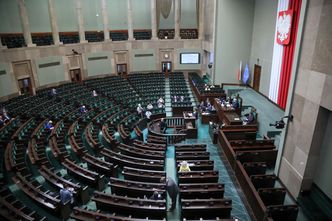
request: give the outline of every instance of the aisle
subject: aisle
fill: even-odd
[[[219,146],[217,144],[213,144],[209,135],[208,130],[208,125],[201,124],[200,120],[197,121],[198,133],[198,139],[188,139],[182,143],[188,144],[193,143],[202,143],[207,144],[207,149],[210,153],[210,159],[214,161],[214,168],[219,171],[219,178],[218,182],[225,184],[225,190],[224,197],[227,198],[232,199],[232,210],[231,214],[233,218],[236,218],[242,221],[251,221],[251,219],[240,195],[243,196],[243,194],[240,187],[239,187],[233,183],[236,179],[232,169],[231,169],[226,158],[220,150]]]

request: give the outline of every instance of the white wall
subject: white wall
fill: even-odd
[[[112,53],[110,52],[100,52],[96,53],[90,53],[86,54],[86,58],[87,72],[88,77],[94,76],[102,74],[108,74],[112,73]]]
[[[58,56],[53,56],[55,57],[50,57],[40,58],[36,59],[36,65],[37,75],[40,87],[41,86],[47,85],[49,84],[61,82],[66,80],[65,72],[62,57]],[[40,65],[45,64],[52,63],[55,62],[59,62],[59,64],[57,65],[46,67],[40,68],[39,64]]]
[[[257,64],[257,59],[259,59],[259,65],[262,67],[261,70],[260,86],[259,91],[268,97],[269,91],[272,61],[273,48],[275,29],[278,1],[272,0],[255,0],[255,9],[252,39],[250,61],[251,73],[253,73],[254,67],[254,64]],[[253,74],[251,75],[253,79]]]
[[[153,49],[134,49],[133,51],[132,49],[132,54],[131,59],[132,63],[132,72],[147,71],[156,71],[157,69],[156,63],[157,61],[156,51]],[[141,55],[149,55],[147,54],[152,54],[152,56],[138,56]],[[138,55],[136,58],[135,55]]]
[[[217,12],[218,10],[215,29],[216,29],[215,50],[215,83],[238,83],[236,73],[239,68],[239,64],[241,60],[245,63],[249,62],[252,38],[252,34],[254,14],[254,0],[219,0],[217,3]]]

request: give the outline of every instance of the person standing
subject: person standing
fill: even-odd
[[[165,183],[166,187],[166,190],[171,199],[171,207],[166,211],[171,211],[175,209],[176,207],[177,200],[177,196],[179,192],[179,188],[178,186],[172,178],[168,177],[162,177],[160,180],[161,183]]]

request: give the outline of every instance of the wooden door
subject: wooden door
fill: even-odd
[[[70,77],[72,82],[80,82],[82,81],[81,70],[80,68],[76,69],[71,69],[70,72]]]
[[[254,73],[253,88],[254,90],[259,91],[260,83],[261,70],[261,66],[256,64],[255,63],[254,69]]]
[[[168,77],[168,75],[172,70],[172,62],[162,62],[162,72],[165,73],[165,76]]]
[[[19,89],[21,94],[24,95],[26,94],[31,95],[33,94],[33,90],[31,82],[31,79],[29,78],[25,78],[23,79],[19,79],[18,82]]]
[[[26,60],[22,61],[12,62],[13,67],[14,75],[17,81],[18,90],[23,94],[25,94],[29,93],[30,95],[34,95],[35,93],[35,85],[33,76],[32,71],[31,64],[30,60]]]
[[[117,74],[125,78],[127,78],[127,64],[117,64]]]

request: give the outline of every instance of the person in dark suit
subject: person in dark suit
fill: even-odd
[[[168,177],[162,177],[160,180],[161,183],[165,183],[166,186],[166,190],[172,201],[171,206],[167,211],[171,211],[175,209],[176,207],[177,196],[179,192],[179,188],[178,186],[172,178]]]
[[[165,133],[167,129],[167,124],[164,118],[162,118],[160,124],[160,132]]]

